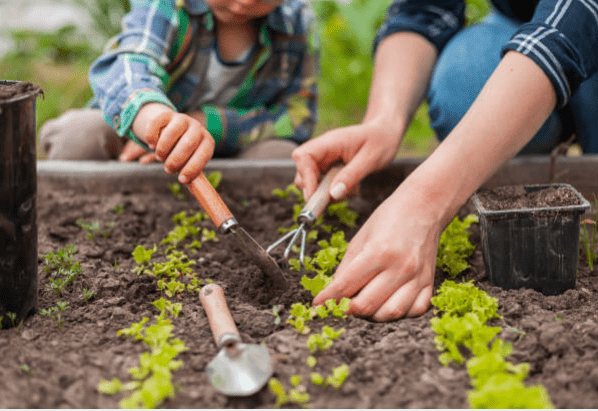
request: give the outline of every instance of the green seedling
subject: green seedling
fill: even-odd
[[[284,387],[279,380],[273,377],[268,382],[269,391],[276,397],[275,408],[280,408],[289,403],[293,403],[299,405],[304,408],[307,407],[310,397],[306,391],[305,387],[300,385],[294,386],[287,393]],[[298,377],[300,382],[300,376],[295,375],[290,377],[295,383]]]
[[[279,313],[279,306],[275,305],[272,308],[272,312],[274,316],[274,323],[275,325],[279,325],[281,321],[281,319]]]
[[[160,312],[159,317],[164,319],[167,315],[171,315],[174,318],[178,317],[178,316],[182,310],[182,303],[173,303],[169,300],[165,300],[163,297],[157,300],[152,303]]]
[[[451,361],[460,364],[465,363],[465,355],[469,354],[466,365],[474,389],[468,392],[468,401],[471,408],[551,408],[552,406],[544,388],[540,386],[528,388],[522,382],[529,372],[529,363],[515,365],[505,360],[512,353],[512,345],[494,337],[501,331],[501,327],[488,327],[486,321],[496,318],[501,318],[497,313],[498,304],[496,300],[474,286],[472,281],[460,284],[447,280],[441,286],[436,296],[432,298],[432,304],[436,307],[435,314],[442,312],[442,317],[431,318],[431,325],[436,334],[435,341],[437,347],[442,353],[438,360],[446,367]]]
[[[82,291],[82,296],[85,302],[87,302],[93,297],[93,293],[92,291],[87,289],[88,288],[84,288]]]
[[[46,316],[51,319],[55,322],[59,329],[62,329],[65,323],[61,313],[65,311],[68,307],[68,302],[57,302],[56,305],[40,311],[40,314]]]
[[[7,316],[10,320],[14,328],[15,324],[16,318],[16,313],[12,312],[7,312]]]
[[[347,200],[333,204],[330,204],[327,208],[328,215],[337,217],[341,223],[349,227],[353,228],[359,215],[356,211],[351,210],[348,206],[348,200]]]
[[[309,336],[307,340],[307,346],[309,350],[312,354],[318,351],[324,351],[330,348],[335,340],[346,330],[343,328],[336,331],[332,328],[328,326],[324,326],[322,331],[320,334],[316,333]]]
[[[196,277],[192,277],[194,278],[191,278],[191,282],[187,284],[187,293],[192,294],[196,292],[199,292],[201,288],[201,283],[202,281]]]
[[[325,381],[325,385],[333,387],[337,389],[340,389],[344,383],[346,379],[350,374],[349,366],[347,364],[343,364],[339,366],[332,369],[332,375],[328,376]]]
[[[132,255],[137,265],[132,271],[139,275],[147,271],[147,266],[148,268],[150,262],[153,255],[157,250],[157,245],[156,247],[155,243],[152,249],[145,249],[142,245],[138,245],[133,251]]]
[[[215,189],[219,186],[222,180],[222,173],[218,171],[214,171],[214,172],[209,173],[206,178],[210,183],[213,187]]]
[[[466,259],[473,254],[475,247],[469,240],[470,233],[467,229],[474,223],[478,223],[478,216],[471,214],[462,221],[456,216],[441,235],[439,243],[436,266],[448,273],[449,277],[453,279],[459,274],[470,267]]]
[[[176,182],[172,183],[167,184],[167,187],[170,191],[178,200],[183,201],[187,200],[187,196],[186,195],[182,190],[182,188],[180,184]]]
[[[22,364],[19,368],[29,376],[33,376],[34,372],[27,364]]]
[[[173,327],[169,319],[158,316],[154,325],[145,326],[149,320],[146,316],[138,323],[133,323],[131,327],[119,330],[117,335],[122,335],[143,341],[149,350],[140,355],[139,366],[127,370],[134,380],[126,384],[115,378],[110,381],[102,380],[98,386],[98,391],[102,393],[112,395],[125,390],[133,391],[130,396],[123,399],[118,403],[121,408],[155,408],[161,405],[165,399],[174,397],[176,391],[172,381],[172,372],[183,365],[182,361],[175,359],[177,355],[187,350],[184,343],[179,339],[172,336]]]
[[[596,238],[598,222],[598,211],[596,215],[596,220],[585,219],[581,221],[583,226],[582,237],[582,241],[583,249],[585,253],[587,263],[590,270],[593,270],[594,263],[596,260]],[[587,225],[591,225],[590,235],[588,234]]]
[[[313,356],[309,355],[306,361],[306,365],[310,368],[312,368],[316,366],[317,364],[317,359]]]
[[[52,292],[57,296],[61,296],[66,286],[70,285],[81,273],[81,267],[79,262],[74,263],[72,258],[76,251],[76,247],[73,245],[68,245],[63,249],[59,249],[56,254],[50,253],[41,256],[45,259],[44,271],[50,273],[48,280],[49,284],[47,289]]]
[[[4,317],[2,316],[0,316],[0,331],[2,328],[2,322]]]
[[[112,213],[118,215],[119,215],[123,214],[125,209],[123,204],[116,204],[111,210]]]
[[[78,218],[76,224],[82,229],[87,231],[87,236],[90,240],[95,241],[95,234],[99,234],[105,239],[109,237],[111,232],[111,228],[117,223],[113,222],[108,223],[108,228],[104,230],[100,230],[100,223],[97,221],[95,221],[90,224],[86,223],[82,218]]]

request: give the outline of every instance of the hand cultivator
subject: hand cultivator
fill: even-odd
[[[314,193],[301,211],[297,219],[299,227],[288,232],[279,239],[269,246],[266,250],[268,254],[279,245],[291,238],[286,248],[283,255],[287,260],[293,246],[299,237],[301,237],[299,256],[300,265],[302,274],[306,273],[304,263],[307,232],[306,227],[310,226],[324,211],[330,202],[330,196],[329,194],[332,181],[342,166],[338,165],[332,167],[327,173]]]

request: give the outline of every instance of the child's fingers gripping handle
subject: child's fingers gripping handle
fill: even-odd
[[[218,193],[207,179],[203,173],[202,173],[190,183],[188,185],[189,190],[198,201],[204,210],[207,212],[214,223],[219,228],[226,221],[234,217]]]
[[[328,171],[316,190],[302,210],[304,212],[311,213],[316,218],[322,214],[330,202],[330,190],[333,179],[343,166],[341,165],[335,165]]]
[[[208,284],[200,289],[199,298],[201,303],[206,313],[216,344],[219,345],[221,336],[225,334],[231,334],[239,335],[238,331],[235,324],[226,302],[223,289],[218,284]]]

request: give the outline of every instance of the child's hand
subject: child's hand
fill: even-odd
[[[169,175],[176,172],[180,173],[178,179],[181,184],[187,184],[197,177],[213,155],[215,144],[214,139],[200,122],[187,114],[177,113],[165,105],[157,103],[148,103],[141,108],[136,117],[133,124],[133,132],[145,140],[149,147],[155,150],[157,161],[164,161],[164,169]]]
[[[131,140],[129,140],[125,145],[122,150],[118,158],[122,162],[130,162],[138,160],[142,164],[146,164],[151,163],[156,161],[156,157],[154,153],[149,152]]]

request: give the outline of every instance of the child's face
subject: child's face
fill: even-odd
[[[278,5],[282,4],[285,0],[204,0],[213,13],[217,20],[223,23],[240,24],[245,23],[251,20],[265,16],[275,9]]]

